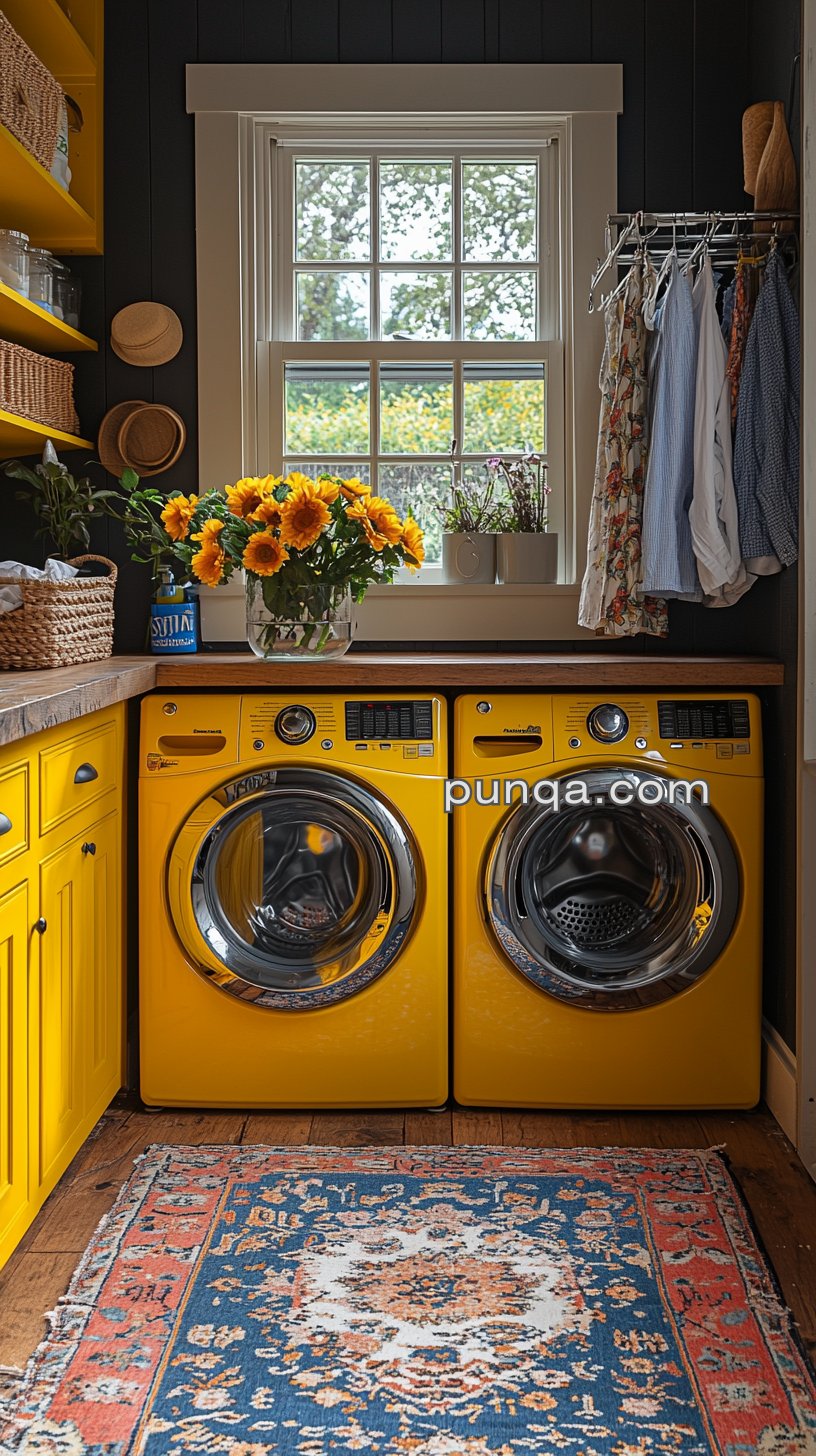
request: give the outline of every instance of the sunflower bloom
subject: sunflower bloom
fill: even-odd
[[[410,560],[405,563],[412,572],[417,572],[425,559],[424,537],[422,531],[414,519],[408,518],[405,523],[402,535],[402,544],[404,549],[414,560],[414,565]]]
[[[332,505],[337,498],[340,492],[340,483],[332,477],[328,475],[323,475],[317,478],[316,487],[319,497],[328,505]]]
[[[240,480],[233,486],[226,486],[225,490],[228,507],[231,513],[242,518],[246,518],[259,507],[268,492],[265,486],[265,479],[248,477]]]
[[[161,518],[168,536],[175,541],[181,541],[186,539],[190,523],[198,502],[198,498],[195,494],[188,497],[178,495],[168,501],[161,513]]]
[[[331,519],[327,505],[317,492],[313,482],[308,481],[309,490],[294,489],[283,503],[281,514],[281,538],[286,545],[305,550],[313,544]]]
[[[215,587],[219,585],[222,579],[225,556],[224,552],[218,544],[217,539],[211,538],[202,542],[201,548],[192,558],[192,569],[199,581],[208,586]]]
[[[276,573],[290,557],[282,542],[268,530],[255,533],[250,537],[243,554],[242,560],[244,568],[260,576],[270,576]]]
[[[310,477],[299,471],[293,471],[285,477],[283,484],[290,488],[291,492],[297,493],[305,490],[313,492],[315,488],[315,481]]]
[[[357,501],[346,507],[347,516],[358,521],[375,551],[382,551],[386,545],[397,545],[401,539],[403,531],[403,525],[390,502],[383,498],[375,496],[368,496]]]
[[[250,522],[268,527],[279,527],[281,522],[281,504],[272,495],[262,500],[260,504],[247,518]]]
[[[224,528],[224,523],[216,518],[210,518],[203,523],[200,531],[192,534],[191,540],[200,542],[204,544],[210,542],[216,542],[220,533]]]
[[[371,487],[356,477],[352,477],[342,482],[340,488],[340,492],[344,498],[349,501],[357,500],[371,495]]]

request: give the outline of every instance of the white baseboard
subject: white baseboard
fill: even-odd
[[[797,1142],[797,1082],[796,1059],[793,1053],[776,1030],[767,1020],[763,1020],[762,1047],[762,1095],[769,1109],[794,1147]]]

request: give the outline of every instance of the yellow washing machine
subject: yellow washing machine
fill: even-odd
[[[447,830],[441,787],[447,766],[446,703],[435,697],[264,693],[240,695],[153,695],[142,704],[140,780],[140,1060],[142,1097],[151,1105],[291,1107],[437,1106],[448,1095]]]
[[[763,788],[760,706],[750,694],[663,694],[566,697],[540,694],[461,698],[456,703],[453,799],[454,882],[453,1087],[462,1104],[583,1108],[751,1107],[758,1101],[760,1066]]]

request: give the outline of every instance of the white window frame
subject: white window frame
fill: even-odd
[[[491,344],[497,358],[549,357],[548,387],[564,421],[562,459],[551,463],[565,481],[563,506],[553,505],[552,527],[560,532],[560,581],[552,586],[449,587],[422,573],[409,584],[373,588],[359,611],[358,636],[367,641],[566,640],[588,636],[575,624],[597,437],[599,364],[602,339],[601,320],[587,312],[587,283],[602,243],[606,213],[616,210],[616,120],[622,106],[622,69],[619,65],[519,66],[316,65],[187,66],[188,109],[196,115],[196,178],[200,472],[202,488],[273,467],[272,442],[259,401],[269,386],[269,348],[297,349],[295,341],[264,342],[259,324],[270,304],[262,267],[263,229],[271,226],[269,138],[324,149],[327,133],[339,144],[425,137],[428,142],[483,149],[488,142],[536,146],[555,136],[559,152],[560,257],[559,262],[560,343]],[[420,343],[378,344],[403,361],[429,353]],[[320,346],[325,357],[354,357],[353,344]],[[537,112],[529,102],[541,96],[548,104]],[[455,340],[449,357],[469,349]]]

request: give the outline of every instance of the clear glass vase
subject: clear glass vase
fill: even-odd
[[[313,583],[287,589],[279,578],[263,578],[246,574],[246,625],[248,645],[258,657],[268,660],[312,660],[336,658],[348,650],[353,637],[352,595],[346,586],[330,586]]]

